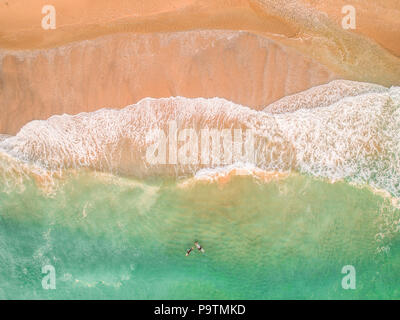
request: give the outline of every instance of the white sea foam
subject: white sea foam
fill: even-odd
[[[387,92],[387,88],[379,85],[367,83],[342,80],[334,80],[329,83],[308,89],[299,93],[287,96],[267,106],[264,110],[269,113],[282,113],[293,112],[300,109],[311,109],[319,107],[327,107],[339,101],[345,97],[352,97],[367,93],[382,93]]]
[[[368,184],[373,187],[386,190],[396,197],[400,197],[400,88],[394,87],[389,89],[371,84],[343,81],[335,81],[330,84],[308,90],[297,96],[282,99],[272,106],[288,106],[289,113],[275,107],[274,112],[254,110],[219,98],[207,99],[201,98],[191,99],[180,97],[158,99],[146,98],[135,104],[120,110],[103,109],[92,113],[54,116],[45,121],[33,121],[24,126],[16,136],[0,141],[0,150],[15,158],[50,171],[71,168],[87,167],[92,169],[137,177],[175,175],[193,175],[204,167],[200,164],[182,165],[148,165],[145,158],[147,148],[146,135],[151,129],[167,130],[169,121],[176,121],[178,129],[193,128],[197,132],[205,128],[253,129],[255,133],[255,161],[252,165],[266,171],[284,171],[293,170],[333,180],[344,179],[357,184]]]

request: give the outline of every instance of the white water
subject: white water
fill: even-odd
[[[389,89],[377,85],[345,81],[335,81],[330,84],[314,88],[297,95],[284,98],[261,111],[257,111],[219,98],[212,99],[175,97],[159,99],[146,98],[135,104],[120,110],[103,109],[92,113],[54,116],[44,121],[33,121],[24,126],[16,136],[7,138],[0,142],[0,150],[17,159],[51,170],[86,167],[98,170],[141,177],[160,175],[192,175],[202,168],[212,168],[217,166],[204,167],[200,164],[184,165],[150,165],[146,162],[145,155],[147,147],[146,136],[151,129],[161,129],[167,132],[169,120],[177,121],[178,129],[193,128],[198,132],[203,128],[253,129],[255,133],[256,160],[251,165],[266,171],[282,171],[293,170],[333,180],[344,179],[360,184],[367,184],[389,192],[396,197],[400,196],[400,87],[393,87]]]

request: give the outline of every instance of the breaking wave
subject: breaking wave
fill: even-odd
[[[146,136],[150,130],[161,129],[168,133],[168,122],[176,121],[178,129],[192,128],[197,132],[205,128],[254,130],[255,155],[254,163],[233,163],[237,166],[250,166],[269,172],[282,172],[295,171],[335,181],[341,179],[385,190],[395,197],[400,197],[400,87],[385,88],[378,85],[339,80],[282,99],[259,111],[219,98],[212,99],[175,97],[156,99],[148,98],[120,110],[102,109],[95,112],[72,115],[57,115],[43,121],[33,121],[25,125],[16,136],[0,138],[0,172],[3,176],[10,173],[10,159],[14,159],[21,166],[39,168],[48,172],[59,172],[65,169],[85,168],[142,178],[152,176],[190,176],[202,169],[218,169],[219,165],[195,163],[189,165],[149,164],[146,160],[146,151],[151,143],[146,141]]]

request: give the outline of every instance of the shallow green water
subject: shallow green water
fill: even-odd
[[[283,299],[360,299],[400,299],[400,238],[397,230],[400,212],[392,208],[388,201],[364,188],[360,189],[341,182],[333,184],[307,177],[296,175],[280,181],[262,184],[250,178],[237,177],[223,187],[216,185],[198,185],[189,189],[178,188],[174,182],[152,183],[145,184],[115,177],[114,181],[108,183],[92,174],[84,173],[70,179],[51,197],[45,195],[30,181],[23,192],[0,192],[0,299],[40,299],[45,298],[90,299]],[[356,290],[344,290],[341,285],[343,275],[341,271],[344,265],[353,265],[356,270]],[[52,264],[56,271],[56,290],[42,289],[42,266]],[[184,251],[198,239],[205,249],[205,255],[195,251],[187,258]],[[381,241],[379,233],[386,235]]]

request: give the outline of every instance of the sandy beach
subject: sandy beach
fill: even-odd
[[[389,86],[400,84],[399,10],[398,1],[353,1],[357,11],[357,26],[355,30],[344,30],[341,26],[343,1],[326,1],[322,4],[316,1],[253,1],[237,0],[205,1],[183,0],[168,2],[155,0],[147,1],[74,1],[57,0],[52,3],[56,9],[56,30],[44,30],[41,26],[42,8],[46,1],[0,1],[0,106],[3,116],[0,122],[0,133],[15,134],[27,122],[37,119],[45,119],[54,114],[74,114],[84,111],[93,111],[104,107],[121,108],[147,97],[183,96],[188,97],[219,97],[257,109],[263,109],[269,104],[287,95],[293,94],[338,78],[368,82]],[[369,22],[374,18],[379,20],[377,27]]]
[[[400,0],[51,0],[0,0],[0,300],[139,300],[133,311],[145,305],[142,300],[162,301],[190,299],[191,309],[197,304],[206,313],[187,313],[197,318],[211,314],[237,317],[233,310],[251,300],[399,300],[400,294]],[[200,301],[216,299],[227,304],[203,305]],[[254,318],[249,307],[244,318]],[[160,314],[150,309],[148,319]],[[196,250],[196,242],[205,250]]]

